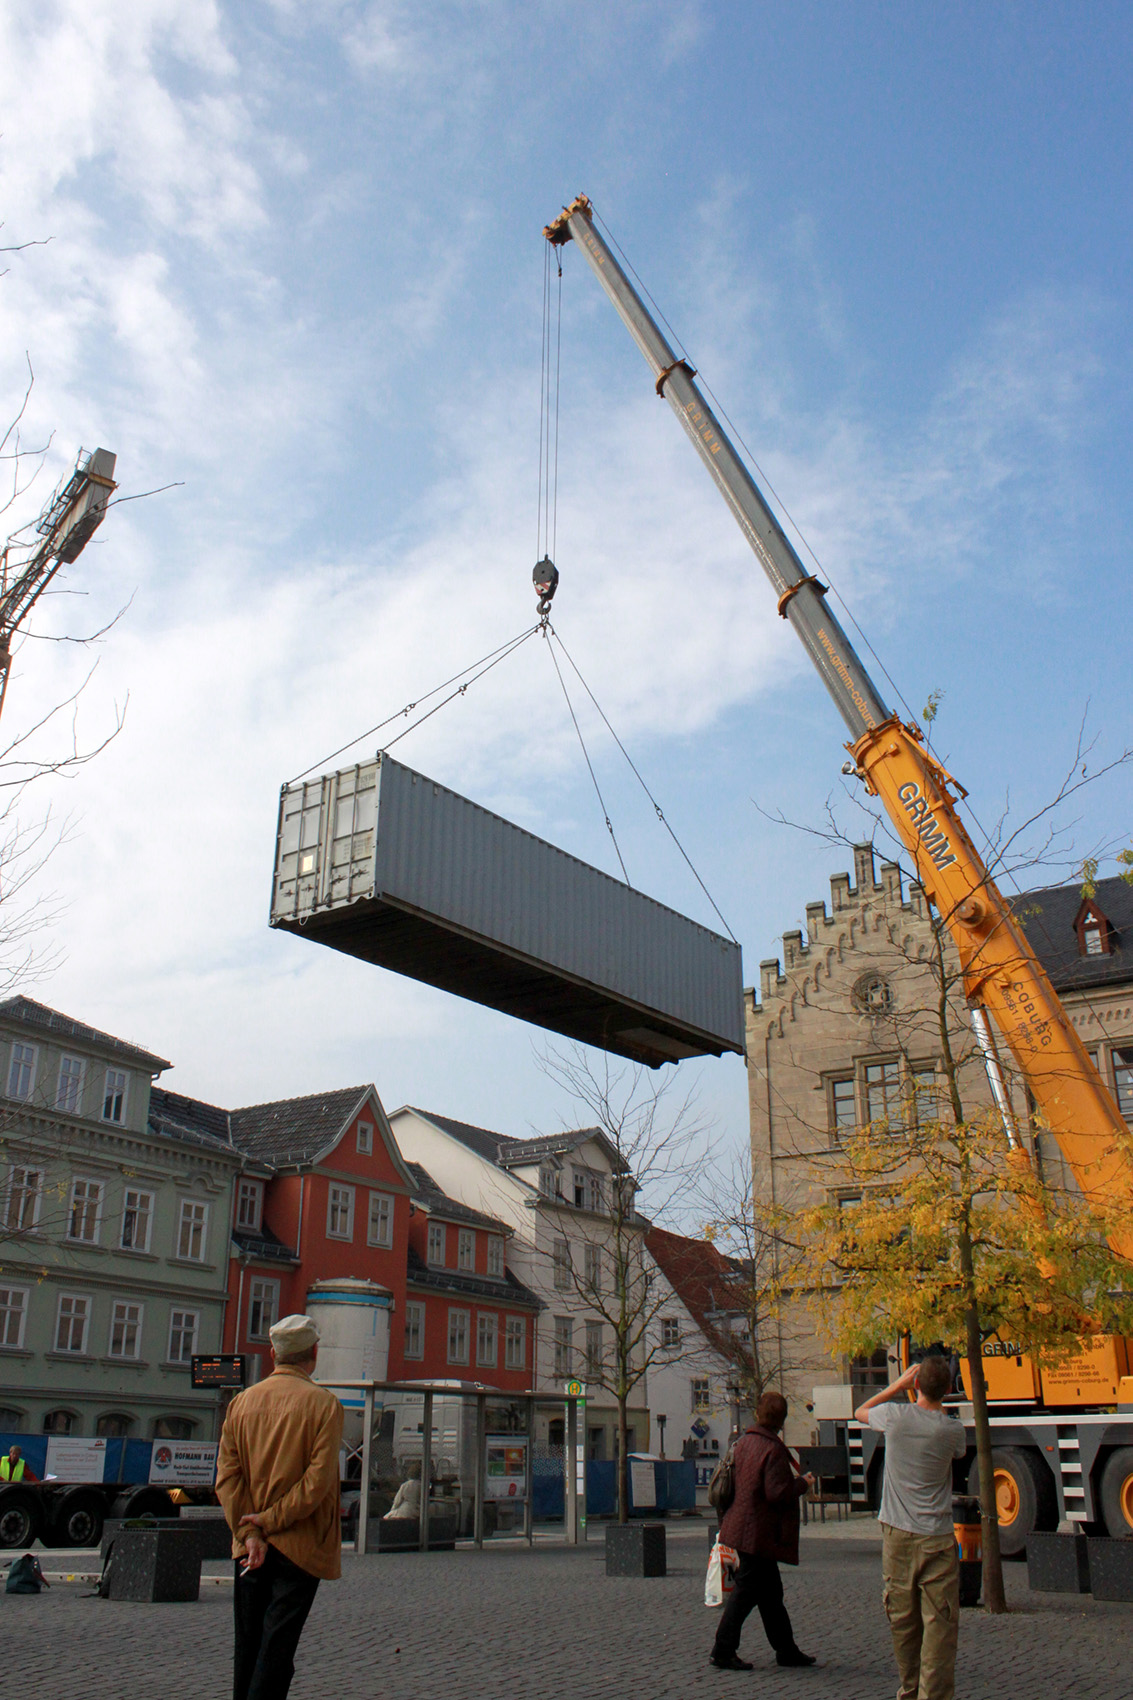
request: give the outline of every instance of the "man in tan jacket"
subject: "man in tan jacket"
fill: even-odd
[[[216,1490],[233,1534],[233,1555],[237,1562],[234,1596],[235,1638],[234,1700],[285,1700],[294,1672],[294,1653],[320,1581],[340,1576],[339,1454],[343,1422],[343,1410],[336,1396],[313,1383],[319,1335],[310,1317],[294,1315],[281,1320],[270,1331],[275,1368],[272,1375],[238,1395],[228,1409],[219,1449]]]

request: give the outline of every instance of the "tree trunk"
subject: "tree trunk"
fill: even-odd
[[[984,1605],[989,1612],[999,1614],[1008,1610],[1005,1597],[992,1457],[992,1443],[988,1411],[986,1384],[982,1363],[982,1343],[977,1306],[973,1303],[967,1307],[965,1319],[968,1376],[976,1437],[980,1492]],[[962,1237],[961,1245],[962,1261],[964,1241]]]
[[[617,1520],[621,1525],[629,1522],[629,1475],[627,1410],[628,1398],[624,1377],[619,1379],[619,1387],[617,1396],[618,1408],[618,1465],[617,1488]]]

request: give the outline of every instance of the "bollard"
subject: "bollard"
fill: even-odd
[[[952,1503],[954,1532],[958,1548],[960,1577],[960,1607],[979,1606],[982,1583],[982,1533],[980,1503],[975,1497],[954,1495]]]

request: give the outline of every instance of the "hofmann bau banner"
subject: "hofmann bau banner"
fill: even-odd
[[[148,1481],[153,1484],[212,1487],[215,1478],[218,1444],[175,1440],[154,1440]]]

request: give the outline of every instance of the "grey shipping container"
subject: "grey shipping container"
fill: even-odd
[[[270,924],[648,1066],[698,1055],[743,1051],[742,969],[739,946],[384,755],[378,759],[282,789]]]

